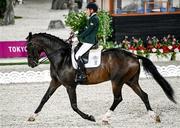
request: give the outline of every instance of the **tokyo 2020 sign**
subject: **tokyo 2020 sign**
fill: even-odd
[[[7,58],[22,57],[27,57],[26,42],[27,41],[0,41],[0,58]]]

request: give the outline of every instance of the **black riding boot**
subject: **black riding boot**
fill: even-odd
[[[78,66],[76,74],[75,82],[80,83],[81,83],[86,80],[86,76],[85,71],[84,63],[81,57],[79,57],[77,62],[78,64]]]

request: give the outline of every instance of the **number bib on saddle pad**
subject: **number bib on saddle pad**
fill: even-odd
[[[82,57],[83,60],[85,65],[85,68],[91,68],[98,67],[100,65],[101,61],[101,55],[102,47],[98,47],[97,49],[91,49],[84,55]],[[77,67],[77,63],[75,59],[75,51],[76,50],[72,49],[71,58],[73,67],[75,68],[73,69],[77,69],[78,65]]]

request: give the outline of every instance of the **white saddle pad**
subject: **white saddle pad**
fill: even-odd
[[[91,68],[98,67],[100,65],[101,61],[101,55],[102,47],[97,48],[99,49],[91,49],[89,52],[88,63],[85,64],[85,68]],[[73,69],[77,69],[78,65],[77,67],[77,63],[74,57],[75,57],[74,54],[74,49],[72,49],[71,58],[73,67],[75,68]]]

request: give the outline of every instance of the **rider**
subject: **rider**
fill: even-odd
[[[85,68],[84,65],[83,61],[81,57],[89,50],[90,50],[91,47],[97,43],[96,35],[98,30],[99,24],[99,20],[96,14],[98,7],[94,2],[91,2],[87,4],[86,9],[86,13],[88,17],[88,20],[87,25],[83,31],[77,35],[77,37],[80,41],[82,44],[79,49],[75,55],[76,61],[77,59],[78,67],[75,81],[77,82],[81,82],[85,80],[86,80]]]

